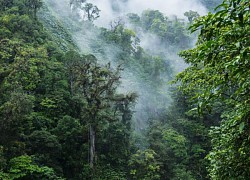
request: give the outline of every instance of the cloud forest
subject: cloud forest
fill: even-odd
[[[152,1],[138,0],[0,0],[0,180],[217,180],[250,180],[250,25],[250,2],[246,0],[158,0]]]

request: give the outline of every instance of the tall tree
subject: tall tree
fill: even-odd
[[[25,3],[25,4],[29,9],[29,10],[34,18],[36,18],[37,10],[42,7],[42,0],[26,0]]]
[[[70,3],[70,5],[73,11],[78,11],[77,14],[82,18],[84,19],[82,20],[86,20],[92,22],[101,16],[98,14],[100,13],[100,9],[96,6],[91,3],[87,3],[86,0],[71,0]],[[82,15],[83,12],[83,17]],[[80,10],[80,14],[79,12]]]
[[[89,151],[90,153],[89,162],[91,167],[93,168],[96,155],[96,132],[99,125],[103,121],[108,120],[106,121],[112,120],[112,116],[110,116],[108,110],[112,107],[112,103],[117,85],[118,85],[120,76],[118,75],[121,69],[119,66],[114,72],[111,68],[110,63],[105,66],[101,66],[96,63],[96,58],[91,55],[82,56],[74,63],[70,63],[70,81],[72,81],[72,77],[74,77],[74,85],[78,92],[86,101],[86,106],[82,107],[83,116],[82,117],[82,124],[85,120],[89,126],[90,147]],[[74,69],[74,72],[71,70]]]
[[[91,3],[86,3],[84,7],[83,6],[83,11],[84,9],[86,19],[91,22],[95,20],[100,17],[99,12],[100,14],[100,11],[97,6],[96,6]]]
[[[190,23],[192,23],[194,19],[199,17],[199,14],[195,11],[190,10],[190,11],[185,12],[184,15],[185,16],[187,17]]]

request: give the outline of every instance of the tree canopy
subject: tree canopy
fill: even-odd
[[[174,16],[168,17],[158,10],[144,10],[141,15],[132,13],[113,21],[110,28],[101,28],[94,25],[93,21],[99,17],[100,10],[86,0],[69,0],[67,6],[69,15],[51,10],[57,5],[56,1],[26,0],[0,0],[0,179],[67,179],[120,180],[131,179],[141,180],[214,179],[246,179],[250,178],[249,141],[249,117],[250,113],[249,94],[249,58],[250,50],[249,46],[250,28],[249,2],[245,0],[224,0],[215,13],[200,17],[194,10],[187,11],[184,15],[188,17],[189,22]],[[168,81],[173,79],[174,73],[173,64],[179,64],[175,53],[182,49],[191,48],[190,43],[195,36],[190,34],[186,28],[191,25],[190,30],[199,34],[198,41],[195,47],[181,52],[180,55],[190,66],[176,76],[177,85],[169,87]],[[120,6],[119,1],[114,1],[111,8],[118,13]],[[200,0],[211,8],[213,0]],[[137,91],[130,91],[135,82]],[[80,46],[75,40],[82,36]],[[128,81],[123,84],[124,77]],[[84,15],[84,20],[78,15]],[[123,0],[124,4],[129,0]]]
[[[231,179],[229,178],[244,179],[249,177],[249,161],[247,157],[249,156],[249,111],[250,113],[249,104],[249,61],[250,47],[249,40],[250,24],[249,1],[242,0],[242,1],[225,0],[218,8],[218,12],[214,14],[209,14],[198,19],[190,28],[193,31],[200,30],[199,38],[195,48],[181,52],[180,54],[190,66],[176,77],[182,82],[180,87],[183,91],[193,93],[194,100],[200,112],[209,111],[207,112],[215,111],[216,105],[218,103],[225,108],[222,115],[223,120],[219,127],[215,127],[211,130],[212,142],[212,150],[207,157],[210,161],[210,175],[212,179]]]

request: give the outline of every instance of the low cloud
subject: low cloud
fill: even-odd
[[[184,13],[187,11],[191,10],[196,11],[201,15],[203,15],[207,13],[207,11],[205,7],[198,1],[200,0],[126,0],[88,0],[88,2],[93,4],[95,5],[101,10],[100,17],[96,22],[97,25],[107,27],[112,20],[116,17],[124,16],[128,13],[135,13],[140,14],[145,10],[150,9],[154,10],[158,10],[165,14],[167,16],[176,15],[180,18],[184,18]]]

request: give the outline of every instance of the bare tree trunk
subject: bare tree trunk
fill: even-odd
[[[89,164],[90,162],[90,167],[93,168],[94,166],[95,151],[95,130],[92,126],[91,124],[89,129],[90,137],[90,160]]]

